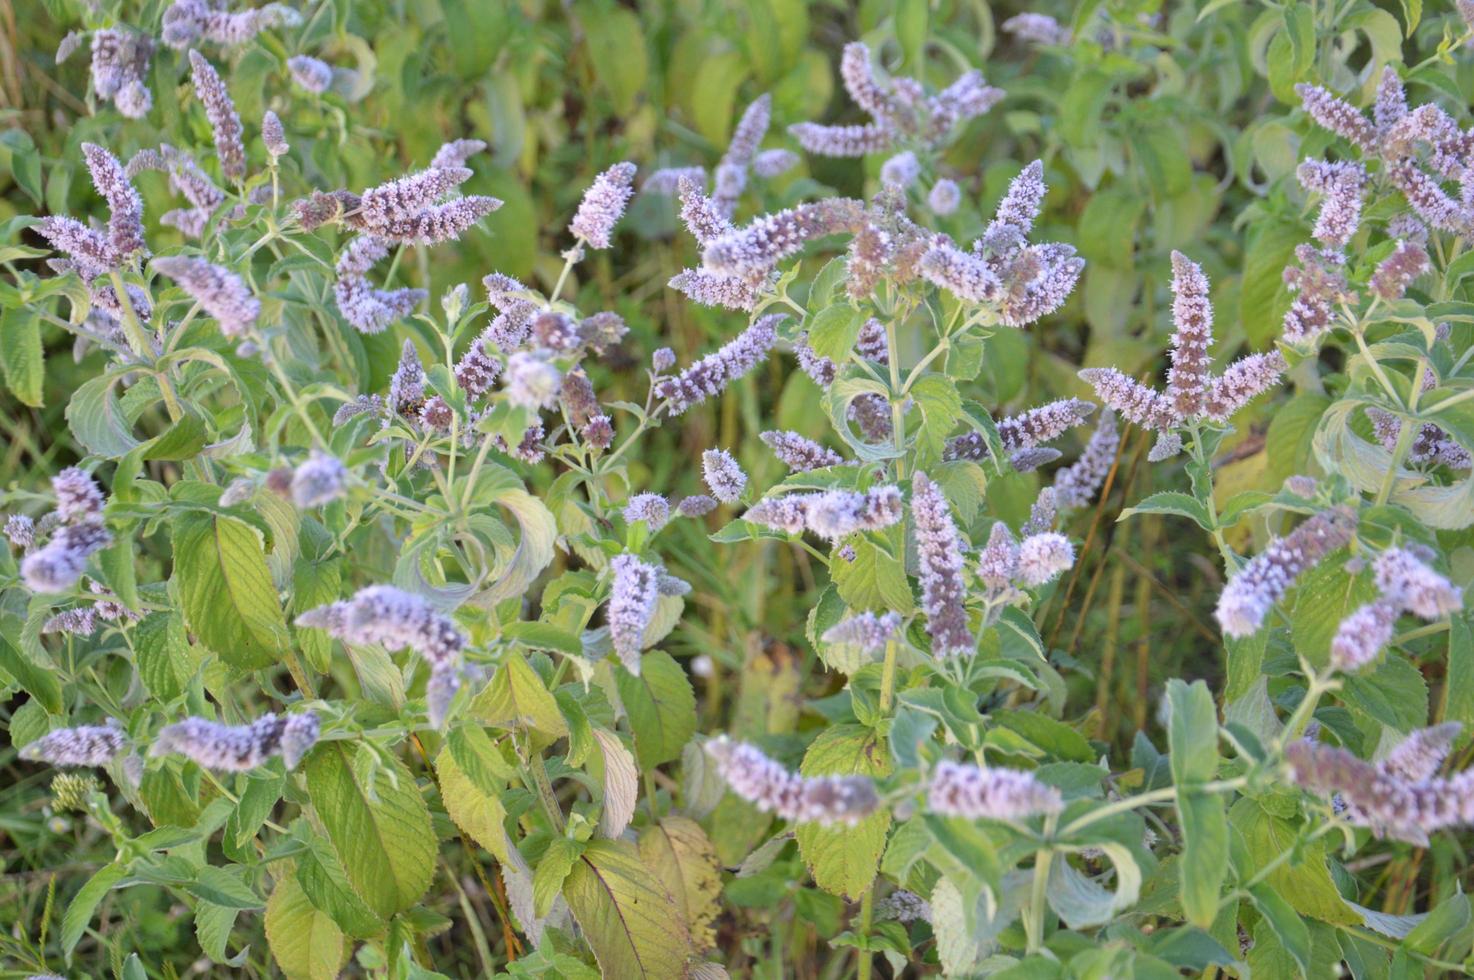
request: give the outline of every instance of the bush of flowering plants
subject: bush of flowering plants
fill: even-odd
[[[1474,821],[1474,635],[1463,604],[1474,555],[1474,133],[1473,4],[1095,0],[1051,13],[909,0],[845,10],[757,0],[733,10],[598,2],[410,5],[393,18],[351,4],[55,3],[11,24],[0,138],[0,344],[8,466],[0,573],[1,964],[17,976],[556,977],[1394,977],[1466,975],[1474,965],[1466,831]]]

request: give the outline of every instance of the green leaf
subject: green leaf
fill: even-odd
[[[615,677],[619,695],[628,716],[635,743],[635,755],[641,769],[646,770],[678,758],[683,747],[696,731],[695,695],[686,673],[676,661],[663,651],[655,650],[643,654],[640,674],[637,678],[622,667],[616,668]]]
[[[33,307],[25,306],[4,311],[0,318],[0,367],[3,371],[7,386],[19,401],[26,405],[39,408],[43,405],[44,357],[40,328],[41,322],[39,311]]]
[[[565,837],[555,837],[550,842],[533,873],[533,887],[534,913],[537,919],[546,918],[562,888],[564,882],[583,852],[583,847],[580,843]]]
[[[148,615],[135,627],[134,642],[135,657],[140,679],[151,694],[162,701],[172,700],[182,693],[198,667],[198,658],[188,642],[183,622],[177,613],[161,612]]]
[[[114,863],[103,867],[90,878],[78,891],[64,913],[61,930],[61,943],[64,957],[70,964],[71,956],[103,898],[113,887],[127,875],[127,865]]]
[[[1474,724],[1474,632],[1463,617],[1455,616],[1450,620],[1449,645],[1445,696],[1444,721],[1460,721],[1467,733]]]
[[[113,389],[118,379],[116,375],[102,375],[81,384],[73,394],[65,411],[65,416],[74,435],[88,451],[107,458],[115,459],[126,455],[142,444],[134,436]]]
[[[202,900],[227,908],[242,910],[257,909],[263,907],[260,898],[237,874],[220,867],[205,865],[197,870],[195,880],[184,885],[184,890]]]
[[[306,851],[298,857],[296,879],[315,907],[329,915],[347,935],[357,938],[367,938],[383,933],[384,924],[377,914],[355,893],[338,858],[326,840],[314,834],[305,838]]]
[[[815,353],[838,363],[843,363],[853,349],[865,319],[859,310],[844,300],[818,311],[810,319],[808,325],[808,344]]]
[[[1418,668],[1402,656],[1392,655],[1384,658],[1374,671],[1347,676],[1341,694],[1347,705],[1400,732],[1409,732],[1426,724],[1428,716],[1429,695],[1426,682]]]
[[[1322,669],[1329,661],[1331,641],[1342,620],[1359,606],[1376,598],[1378,593],[1369,575],[1351,576],[1340,561],[1326,561],[1312,568],[1301,576],[1296,584],[1291,622],[1291,635],[1296,650],[1314,667]]]
[[[1207,930],[1217,915],[1218,902],[1229,863],[1227,820],[1221,795],[1196,791],[1196,787],[1216,778],[1219,766],[1217,713],[1212,696],[1205,683],[1198,681],[1189,686],[1180,680],[1169,680],[1166,693],[1170,712],[1168,730],[1171,770],[1178,793],[1176,801],[1183,835],[1183,851],[1180,866],[1180,898],[1188,921]]]
[[[689,933],[671,896],[646,867],[634,847],[622,841],[591,840],[564,882],[563,893],[596,958],[603,975],[628,980],[663,980],[684,975],[691,948]]]
[[[853,541],[854,559],[847,562],[835,562],[830,570],[836,589],[848,607],[861,610],[883,608],[908,613],[914,608],[914,598],[901,561],[866,536]]]
[[[277,965],[289,980],[333,980],[347,955],[344,934],[331,917],[316,908],[293,876],[285,875],[276,882],[266,908],[265,927],[268,944]]]
[[[208,432],[204,422],[195,412],[186,412],[165,431],[144,445],[143,459],[175,461],[193,459],[204,448],[208,440]]]
[[[63,699],[60,678],[51,666],[36,663],[18,649],[4,632],[0,632],[0,675],[7,675],[51,714],[60,715],[63,711]]]
[[[550,738],[562,737],[568,733],[567,725],[558,709],[556,701],[540,677],[520,653],[514,652],[508,654],[491,683],[473,700],[470,708],[471,714],[489,726],[530,729]]]
[[[259,531],[242,521],[220,514],[187,512],[176,521],[173,538],[175,563],[172,581],[179,590],[182,610],[190,630],[226,663],[240,670],[257,669],[277,662],[287,634],[285,619],[268,567]]]
[[[834,894],[858,899],[874,880],[891,822],[889,809],[882,807],[853,826],[827,827],[812,823],[800,824],[795,833],[801,854],[819,887]],[[885,743],[872,730],[859,725],[847,724],[826,729],[809,746],[799,770],[803,776],[846,775],[884,776],[890,773],[891,763]]]
[[[1273,930],[1285,952],[1292,957],[1304,976],[1309,976],[1311,953],[1311,937],[1308,927],[1286,900],[1272,889],[1262,884],[1252,887],[1249,891],[1253,903]]]
[[[1324,839],[1303,844],[1302,838],[1308,836],[1308,829],[1269,812],[1253,799],[1241,798],[1229,810],[1229,823],[1237,841],[1234,848],[1236,869],[1240,879],[1247,879],[1297,845],[1300,849],[1295,860],[1282,863],[1264,880],[1266,887],[1282,897],[1300,914],[1333,924],[1359,925],[1362,917],[1346,903],[1335,886],[1327,860]]]
[[[1128,517],[1140,514],[1167,514],[1185,517],[1193,521],[1205,530],[1213,531],[1213,523],[1205,506],[1195,498],[1185,493],[1174,491],[1163,491],[1152,494],[1133,506],[1123,509],[1118,520],[1124,520]]]
[[[305,766],[307,787],[311,801],[354,889],[379,916],[387,917],[412,907],[428,887],[435,869],[436,839],[427,810],[412,774],[396,759],[389,759],[373,776],[371,785],[356,771],[348,743],[334,742],[321,745],[308,758]]]
[[[1258,223],[1245,249],[1245,261],[1239,311],[1241,324],[1252,345],[1257,348],[1270,344],[1280,333],[1284,314],[1290,303],[1288,291],[1283,282],[1283,271],[1292,258],[1294,248],[1305,240],[1305,234],[1302,226],[1280,221],[1263,221]]]
[[[1147,203],[1146,197],[1123,187],[1111,187],[1096,193],[1091,197],[1080,216],[1077,237],[1082,255],[1091,263],[1104,266],[1131,268],[1136,231]]]
[[[595,76],[608,92],[619,116],[628,116],[646,85],[649,63],[644,34],[639,18],[630,10],[610,5],[581,3],[575,8],[584,28],[588,55],[593,64]]]

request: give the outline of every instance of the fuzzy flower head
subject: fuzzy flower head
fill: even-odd
[[[415,651],[436,670],[458,666],[466,638],[448,617],[432,608],[422,597],[391,586],[370,586],[359,591],[353,598],[308,610],[298,617],[297,625],[310,628],[319,628],[346,642],[362,645],[379,644],[392,651],[407,647]]]
[[[333,80],[333,68],[322,60],[306,55],[298,55],[287,59],[288,70],[293,82],[306,92],[319,95],[327,91]]]
[[[1028,536],[1019,544],[1017,565],[1018,577],[1025,586],[1037,587],[1047,583],[1072,566],[1075,558],[1074,548],[1065,536],[1051,531]]]
[[[1376,660],[1385,646],[1391,641],[1397,619],[1401,611],[1397,603],[1384,598],[1361,606],[1343,619],[1332,639],[1330,650],[1331,665],[1336,669],[1345,672],[1355,672]]]
[[[961,203],[961,190],[955,181],[944,177],[935,182],[928,194],[927,200],[928,206],[934,214],[945,217],[954,213]]]
[[[1102,413],[1083,452],[1076,462],[1055,472],[1054,483],[1056,506],[1067,509],[1086,506],[1102,488],[1113,466],[1120,443],[1120,436],[1113,412],[1107,411]]]
[[[776,326],[783,318],[783,314],[772,314],[759,319],[726,345],[674,376],[661,381],[656,388],[656,395],[668,401],[671,415],[680,415],[695,405],[719,394],[730,384],[750,371],[765,358],[776,342]]]
[[[639,676],[644,634],[654,616],[659,597],[659,569],[630,554],[620,554],[611,559],[610,566],[613,573],[613,581],[607,611],[610,636],[616,655],[631,674]]]
[[[56,500],[56,515],[65,524],[101,522],[105,498],[101,489],[91,475],[76,467],[68,467],[56,474],[51,481]]]
[[[895,639],[899,632],[902,622],[900,615],[894,612],[888,612],[880,615],[870,612],[863,612],[845,619],[826,630],[822,637],[825,643],[853,646],[865,654],[872,655],[882,652],[888,643]]]
[[[204,718],[192,717],[163,728],[150,748],[150,755],[159,756],[173,754],[182,755],[205,768],[220,771],[243,772],[259,767],[273,757],[281,754],[288,769],[293,768],[316,741],[320,723],[315,715],[309,712],[284,718],[270,713],[245,726],[228,726]]]
[[[975,820],[982,819],[1017,821],[1039,815],[1056,814],[1063,808],[1063,800],[1058,790],[1041,782],[1030,773],[1019,770],[992,768],[942,761],[934,769],[928,790],[927,809],[934,814]]]
[[[56,729],[21,747],[19,752],[20,758],[64,767],[89,767],[106,765],[126,747],[126,734],[120,724],[111,720],[107,724]]]
[[[68,591],[79,581],[90,556],[112,542],[112,536],[101,523],[86,522],[60,527],[45,546],[26,555],[20,566],[21,580],[31,591],[39,593],[55,593]]]
[[[1452,585],[1449,580],[1428,566],[1409,550],[1404,548],[1391,548],[1379,555],[1373,565],[1374,578],[1384,597],[1426,620],[1439,620],[1462,608],[1462,590]]]
[[[966,589],[963,579],[962,543],[948,504],[939,487],[923,473],[919,472],[913,477],[911,510],[915,531],[923,610],[927,613],[927,629],[931,637],[933,656],[944,659],[973,650],[976,641],[970,629],[965,605]]]
[[[645,492],[630,497],[624,509],[623,515],[626,522],[632,524],[638,521],[644,521],[652,533],[660,530],[669,520],[669,504],[665,497],[657,493]]]
[[[189,55],[195,92],[204,108],[213,132],[215,146],[222,173],[228,180],[237,181],[244,179],[246,172],[245,150],[242,139],[243,127],[224,82],[210,62],[196,51],[191,50]]]
[[[1092,386],[1105,406],[1131,422],[1165,435],[1154,452],[1154,459],[1164,458],[1182,449],[1179,435],[1172,431],[1195,420],[1223,424],[1255,397],[1277,384],[1288,365],[1278,351],[1248,355],[1233,363],[1217,378],[1209,373],[1212,312],[1207,296],[1208,282],[1200,267],[1179,253],[1173,253],[1174,333],[1166,393],[1161,393],[1111,367],[1081,370],[1080,377]]]
[[[154,267],[161,273],[173,279],[210,315],[216,319],[225,335],[232,338],[241,338],[254,328],[260,313],[260,304],[244,281],[236,274],[202,259],[186,256],[170,256],[154,260]]]
[[[336,457],[326,453],[314,451],[308,460],[299,465],[293,473],[290,489],[294,504],[300,509],[309,509],[322,506],[343,495],[346,489],[348,474],[346,467]]]
[[[605,249],[609,247],[614,226],[619,221],[632,194],[632,182],[637,169],[633,163],[624,162],[615,165],[600,174],[586,192],[568,229],[575,237],[585,241],[594,249]]]
[[[825,467],[841,465],[846,461],[839,454],[795,432],[775,430],[762,432],[759,437],[792,472],[801,473]]]
[[[704,452],[702,457],[703,475],[706,485],[717,500],[728,503],[736,502],[740,498],[747,483],[747,476],[735,458],[725,450],[713,449]]]
[[[536,410],[553,407],[556,403],[561,387],[561,375],[556,367],[535,353],[520,351],[511,355],[507,360],[504,381],[504,389],[511,404]]]
[[[1242,566],[1224,588],[1217,607],[1216,616],[1225,634],[1235,638],[1244,638],[1258,631],[1275,603],[1279,601],[1302,573],[1317,564],[1332,552],[1349,543],[1357,526],[1355,516],[1348,509],[1337,508],[1320,512],[1302,523],[1287,536],[1275,539],[1266,549]]]
[[[715,762],[718,773],[737,796],[789,822],[853,825],[875,810],[880,802],[872,780],[862,776],[804,777],[789,771],[752,745],[721,736],[706,743],[706,751]]]

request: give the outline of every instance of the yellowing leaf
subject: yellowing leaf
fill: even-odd
[[[718,913],[721,888],[720,867],[713,846],[699,824],[689,818],[673,815],[646,829],[639,839],[640,854],[646,865],[661,881],[673,897],[683,916],[696,952],[701,953],[712,949],[715,943],[714,921]]]
[[[464,774],[448,748],[441,751],[435,761],[442,800],[451,819],[470,838],[497,857],[503,863],[508,863],[508,840],[504,824],[506,811],[499,799],[482,791]]]
[[[314,908],[293,875],[285,875],[277,881],[266,907],[265,926],[268,943],[276,963],[289,980],[330,980],[338,975],[338,971],[346,956],[344,935],[330,916]]]
[[[576,862],[563,885],[563,893],[605,976],[629,980],[665,980],[686,975],[691,949],[690,937],[676,904],[660,882],[645,865],[634,846],[622,841],[592,840]]]

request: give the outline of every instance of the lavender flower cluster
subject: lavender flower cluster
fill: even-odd
[[[902,509],[901,495],[898,487],[887,485],[872,488],[862,493],[839,489],[810,493],[789,494],[765,499],[751,507],[743,516],[749,522],[793,534],[807,530],[832,543],[854,533],[880,530],[899,522]]]
[[[357,644],[379,644],[391,650],[409,647],[429,664],[431,676],[427,690],[427,710],[432,727],[440,728],[459,684],[462,671],[462,650],[466,642],[465,636],[448,617],[432,608],[424,598],[392,586],[381,585],[362,588],[350,599],[335,602],[303,612],[296,620],[298,626],[321,629],[345,642]]]
[[[1410,548],[1396,547],[1382,552],[1372,563],[1374,579],[1380,594],[1378,599],[1357,608],[1341,622],[1331,642],[1331,663],[1337,670],[1354,672],[1371,663],[1391,640],[1396,621],[1404,613],[1411,613],[1431,622],[1441,619],[1462,608],[1463,593],[1445,577],[1431,568]]]
[[[737,796],[782,819],[795,823],[815,823],[825,826],[839,824],[852,826],[877,809],[880,802],[872,780],[862,776],[839,776],[803,777],[789,771],[752,745],[720,736],[706,743],[706,751],[715,761],[718,773]]]
[[[230,772],[242,772],[257,768],[275,756],[281,756],[287,769],[292,770],[316,743],[320,732],[320,721],[311,711],[288,716],[265,715],[247,725],[229,726],[202,717],[191,717],[161,729],[149,750],[151,756],[182,755],[204,768]]]
[[[1208,281],[1200,267],[1178,252],[1172,253],[1174,302],[1173,309],[1174,332],[1166,393],[1159,392],[1113,368],[1093,368],[1080,371],[1080,377],[1092,385],[1104,405],[1129,421],[1160,434],[1151,456],[1154,461],[1169,457],[1182,449],[1179,427],[1204,422],[1224,424],[1251,400],[1278,383],[1287,365],[1279,351],[1249,354],[1232,363],[1219,377],[1211,376],[1208,350],[1212,343],[1212,311],[1208,298]]]
[[[1349,508],[1337,507],[1319,513],[1304,521],[1285,537],[1276,539],[1258,555],[1251,559],[1229,580],[1219,599],[1216,616],[1225,634],[1235,638],[1244,638],[1257,632],[1273,607],[1285,594],[1299,576],[1322,561],[1326,556],[1350,542],[1356,529],[1356,516]]]
[[[1286,747],[1285,756],[1292,781],[1311,793],[1335,795],[1344,818],[1355,825],[1368,827],[1378,836],[1405,841],[1420,846],[1428,846],[1430,834],[1441,829],[1474,823],[1474,770],[1466,770],[1448,778],[1436,776],[1461,726],[1455,722],[1413,732],[1378,763],[1365,762],[1345,749],[1304,739]]]

